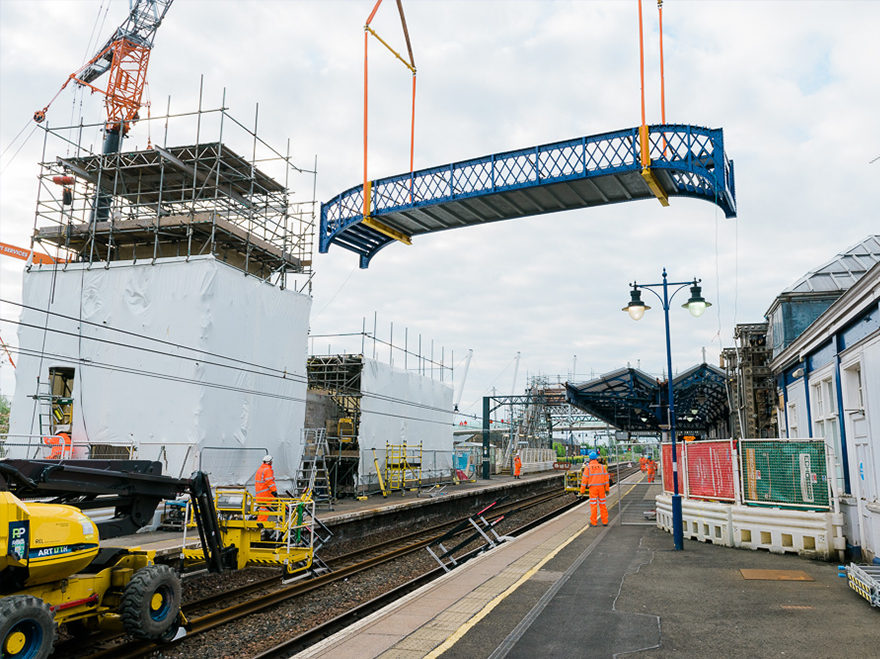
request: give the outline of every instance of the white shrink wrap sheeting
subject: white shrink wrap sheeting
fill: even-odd
[[[376,449],[381,465],[387,442],[393,444],[406,444],[415,448],[421,442],[423,451],[436,451],[437,469],[451,470],[453,441],[453,389],[451,385],[413,372],[401,370],[368,358],[364,358],[361,379],[361,417],[359,431],[359,443],[361,451],[360,472],[362,477],[375,472],[371,449]],[[431,467],[436,456],[431,455]]]
[[[183,477],[200,467],[210,473],[214,484],[242,484],[252,478],[266,450],[273,455],[277,481],[294,478],[301,454],[300,433],[305,417],[307,335],[311,297],[261,282],[207,255],[189,259],[160,259],[156,263],[115,261],[109,267],[68,264],[64,270],[38,266],[24,274],[22,323],[17,340],[23,351],[18,364],[10,432],[15,435],[39,435],[39,408],[32,398],[38,377],[45,383],[51,367],[75,368],[72,435],[76,457],[87,457],[89,445],[135,446],[137,459],[161,459],[166,474]],[[18,447],[11,452],[14,457],[25,457],[26,448]],[[26,457],[40,454],[32,448]]]

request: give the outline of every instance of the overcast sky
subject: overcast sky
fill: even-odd
[[[723,128],[727,155],[735,161],[738,219],[728,220],[712,203],[674,198],[668,208],[646,201],[547,215],[418,237],[411,247],[395,243],[378,254],[367,271],[358,269],[356,255],[334,246],[327,255],[316,254],[311,326],[314,333],[357,332],[378,313],[380,337],[387,338],[392,321],[396,343],[408,327],[411,347],[417,336],[455,355],[458,382],[467,348],[475,351],[460,407],[478,413],[482,394],[512,392],[515,353],[522,354],[515,391],[522,392],[528,374],[569,379],[576,354],[576,381],[630,364],[659,375],[665,366],[662,310],[655,305],[638,324],[619,310],[628,300],[628,282],[658,283],[664,265],[674,281],[701,277],[712,308],[695,320],[676,304],[671,316],[674,370],[683,370],[703,359],[716,364],[736,322],[760,322],[776,294],[807,272],[880,229],[880,159],[880,95],[880,2],[667,1],[663,6],[667,121]],[[418,168],[639,125],[638,5],[635,0],[566,2],[404,1],[418,71],[415,164]],[[225,87],[230,113],[249,125],[259,102],[260,135],[283,150],[290,137],[295,161],[307,168],[318,158],[317,197],[321,202],[362,181],[363,27],[373,1],[176,0],[158,32],[150,62],[149,87],[154,110],[161,113],[170,94],[173,112],[196,109],[200,74],[205,76],[205,107],[218,107]],[[26,246],[32,229],[41,133],[31,129],[30,116],[50,100],[64,81],[125,18],[128,2],[65,1],[0,0],[0,241]],[[370,47],[370,178],[408,171],[410,74],[374,40]],[[648,122],[660,122],[657,4],[644,2]],[[66,90],[50,108],[50,123],[100,122],[104,112],[96,99],[87,97],[81,108]],[[378,33],[402,53],[405,49],[394,1],[385,0],[373,24]],[[2,257],[2,298],[19,299],[22,261]],[[142,148],[146,142],[145,121],[134,128],[125,148]],[[12,368],[0,367],[0,392],[12,392]],[[316,351],[361,348],[320,338]],[[311,181],[293,182],[299,199],[311,198]],[[0,337],[15,344],[15,326],[0,322]],[[0,317],[16,316],[15,307],[1,306]]]

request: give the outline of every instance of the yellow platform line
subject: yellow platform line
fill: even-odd
[[[482,609],[460,627],[439,646],[426,655],[426,659],[435,659],[452,647],[471,629],[483,619],[504,600],[541,569],[544,565],[555,557],[558,553],[585,532],[590,526],[584,526],[558,546],[534,566],[525,573],[515,582],[485,605]],[[638,484],[645,478],[643,474],[641,479],[635,483],[622,495],[618,495],[618,502],[624,497]]]

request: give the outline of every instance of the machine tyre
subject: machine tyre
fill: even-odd
[[[0,653],[3,659],[45,659],[52,651],[56,636],[56,623],[50,607],[42,600],[32,596],[21,595],[0,598]]]
[[[162,565],[150,565],[139,570],[125,588],[119,610],[125,631],[134,638],[153,640],[163,637],[171,627],[177,624],[181,600],[181,589],[178,577],[170,567]]]

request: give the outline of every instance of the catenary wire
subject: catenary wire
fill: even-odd
[[[275,370],[277,374],[247,369],[239,368],[229,364],[218,363],[183,355],[176,355],[140,346],[134,346],[95,337],[83,336],[76,332],[63,330],[56,328],[45,328],[41,326],[17,320],[0,317],[0,322],[5,322],[42,331],[51,332],[76,338],[80,338],[127,349],[145,352],[223,368],[232,368],[239,372],[245,372],[284,381],[289,381],[308,384],[308,377],[267,368],[265,370]],[[374,399],[380,401],[399,404],[424,410],[448,413],[448,409],[395,397],[384,394],[362,390],[360,394],[362,398]],[[39,356],[42,352],[11,345],[15,353]],[[83,358],[67,356],[63,358],[87,365],[97,363]],[[108,364],[122,371],[128,368],[117,364]]]
[[[292,380],[308,383],[307,377],[292,373],[286,370],[242,360],[222,354],[215,353],[119,328],[81,319],[81,318],[47,310],[0,297],[0,302],[45,314],[76,322],[80,325],[87,324],[98,329],[111,331],[172,347],[202,354],[258,369],[259,371],[235,367],[231,364],[224,364],[184,355],[175,355],[142,346],[135,346],[96,337],[82,336],[78,331],[76,334],[55,328],[46,328],[50,331],[104,343],[133,350],[137,350],[229,368],[261,375],[271,376],[286,380]],[[443,409],[416,403],[384,394],[365,392],[368,397],[441,411]],[[16,320],[0,317],[0,321],[32,327],[39,329],[45,329]]]
[[[167,381],[213,388],[227,391],[271,398],[293,402],[307,403],[306,399],[287,395],[212,382],[140,369],[135,369],[107,363],[94,361],[86,358],[78,359],[74,356],[57,353],[49,353],[15,346],[15,352],[20,355],[41,356],[77,363],[83,366],[159,379]],[[448,426],[450,422],[382,411],[372,410],[371,414]],[[449,411],[441,408],[429,408],[445,412]]]

